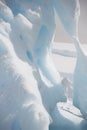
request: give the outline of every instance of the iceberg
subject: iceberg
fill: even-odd
[[[73,103],[76,107],[80,109],[81,113],[82,113],[84,118],[87,119],[87,109],[86,111],[87,105],[87,101],[86,103],[87,95],[86,97],[87,89],[87,76],[86,72],[87,60],[87,55],[85,51],[84,53],[84,51],[79,40],[78,35],[78,24],[80,12],[80,8],[79,1],[77,0],[72,0],[72,2],[68,1],[70,0],[66,0],[63,2],[60,0],[58,0],[57,3],[58,4],[55,4],[56,9],[57,7],[58,13],[58,14],[62,23],[62,24],[64,27],[66,31],[71,38],[75,46],[77,54],[77,59],[74,75],[73,77],[74,81],[73,81],[74,83],[73,88],[74,86],[73,95]],[[66,18],[63,16],[66,15]],[[60,8],[63,7],[62,9]],[[62,16],[61,14],[62,11]]]
[[[61,124],[64,126],[67,124],[68,125],[65,129],[69,130],[71,125],[73,129],[79,130],[80,126],[86,128],[81,122],[85,122],[83,116],[86,120],[86,89],[85,85],[86,81],[86,71],[81,70],[82,64],[86,65],[85,62],[81,62],[86,58],[81,57],[80,52],[78,55],[78,19],[80,10],[79,9],[79,0],[64,0],[66,1],[58,0],[43,0],[45,1],[37,0],[38,1],[32,0],[4,0],[4,2],[0,1],[0,130],[49,130],[62,129]],[[55,14],[54,9],[59,17],[63,26],[70,37],[75,44],[77,51],[77,60],[76,69],[74,75],[74,88],[73,103],[81,112],[79,115],[78,110],[73,106],[68,106],[74,110],[71,116],[70,112],[73,110],[68,111],[67,109],[62,109],[59,105],[57,106],[58,102],[66,102],[66,92],[64,91],[65,87],[69,87],[69,81],[60,76],[60,73],[56,70],[55,66],[51,57],[52,55],[52,48],[54,36],[55,28]],[[81,83],[84,87],[85,94],[83,95],[82,90]],[[85,83],[82,77],[82,73],[85,78]],[[83,96],[84,100],[84,101],[79,97]],[[79,75],[78,71],[79,69],[81,73]],[[64,107],[67,103],[63,104],[63,108]],[[78,120],[75,124],[75,122],[78,118]],[[66,122],[63,124],[64,120]],[[79,98],[75,97],[78,96]],[[82,113],[81,117],[80,115]]]
[[[36,44],[35,42],[37,37],[38,42],[40,42],[38,38],[38,37],[42,38],[43,37],[41,36],[37,36],[39,31],[37,27],[37,23],[33,25],[33,23],[26,18],[25,15],[20,12],[16,15],[13,12],[8,6],[4,4],[0,1],[0,32],[0,85],[0,129],[3,130],[30,130],[28,129],[37,130],[48,130],[50,122],[51,122],[51,118],[48,112],[47,113],[47,108],[51,109],[52,108],[53,109],[58,101],[67,99],[65,98],[63,91],[63,86],[61,90],[61,85],[54,83],[56,81],[50,70],[52,65],[54,67],[52,64],[49,68],[45,65],[43,61],[47,61],[46,62],[47,65],[48,63],[47,59],[49,59],[49,53],[46,49],[46,55],[43,50],[47,48],[45,44],[44,48],[39,48],[41,47],[40,43]],[[50,87],[46,88],[47,90],[48,88],[47,94],[47,98],[51,98],[53,101],[48,104],[44,103],[43,105],[44,98],[42,100],[42,96],[39,90],[41,88],[42,91],[43,83],[39,89],[38,83],[33,73],[37,73],[37,75],[41,75],[47,79],[45,80],[49,80],[48,87],[50,83]],[[42,36],[44,31],[45,31],[44,34],[46,37],[45,33],[49,33],[44,25],[40,31]],[[53,68],[52,72],[59,76],[56,71],[55,68]],[[55,94],[56,91],[56,97],[55,99],[54,95],[51,97],[52,93],[52,90],[54,90],[54,94]],[[62,96],[57,94],[61,92]],[[36,36],[33,39],[32,36]],[[45,103],[46,101],[47,100],[45,97]],[[51,64],[52,61],[49,60]],[[36,50],[41,49],[40,51]],[[47,53],[47,58],[46,56]],[[45,107],[46,104],[46,109]]]
[[[81,113],[82,113],[84,118],[87,119],[87,112],[86,107],[87,109],[87,103],[86,98],[87,100],[87,93],[86,95],[87,89],[87,72],[86,74],[87,70],[86,68],[87,64],[87,55],[85,51],[85,49],[84,51],[78,39],[77,38],[77,42],[76,39],[74,39],[75,41],[77,53],[77,60],[75,69],[74,74],[74,86],[73,99],[73,103],[76,107],[80,109]]]
[[[43,105],[42,102],[40,94],[38,90],[37,83],[33,75],[33,70],[31,66],[28,63],[21,60],[20,59],[15,52],[13,45],[9,37],[9,34],[11,29],[9,29],[9,25],[7,24],[8,32],[9,32],[7,36],[5,36],[2,34],[0,34],[0,107],[0,129],[3,130],[17,130],[25,129],[23,130],[33,129],[31,130],[39,129],[37,130],[41,129],[45,130],[48,129],[48,126],[50,122],[50,118]],[[3,23],[2,25],[3,29],[4,32],[6,28]],[[32,119],[32,123],[30,123],[31,121]]]

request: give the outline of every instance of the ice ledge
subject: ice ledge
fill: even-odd
[[[86,130],[87,126],[87,124],[85,120],[83,118],[79,110],[80,109],[78,109],[71,104],[69,103],[58,103],[55,109],[52,114],[52,117],[54,124],[51,125],[50,130],[58,130],[62,129],[67,130]]]

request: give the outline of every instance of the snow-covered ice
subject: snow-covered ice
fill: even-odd
[[[64,130],[62,129],[67,130],[86,130],[87,128],[87,124],[85,120],[83,118],[79,110],[80,109],[75,108],[75,107],[68,103],[69,104],[63,103],[58,103],[58,104],[54,110],[51,116],[52,116],[52,118],[54,122],[55,123],[51,124],[50,130]]]
[[[82,49],[77,39],[78,29],[78,19],[80,10],[79,9],[79,0],[65,0],[64,2],[61,0],[43,0],[45,1],[37,0],[37,2],[34,0],[12,0],[5,0],[4,3],[0,1],[0,130],[57,130],[63,130],[61,129],[70,130],[87,130],[87,124],[85,119],[87,119],[87,109],[86,111],[87,103],[87,91],[86,87],[87,83],[86,66],[87,60],[85,52]],[[63,44],[56,44],[52,45],[54,36],[55,29],[54,8],[57,13],[66,31],[73,41],[73,45]],[[57,103],[60,102],[65,102],[67,97],[67,103]],[[66,14],[66,19],[64,18]]]

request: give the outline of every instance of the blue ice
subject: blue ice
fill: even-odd
[[[38,1],[32,0],[5,0],[6,5],[0,2],[0,21],[4,21],[6,25],[2,25],[9,28],[7,32],[5,28],[2,29],[9,35],[0,37],[4,40],[2,44],[0,40],[0,55],[4,50],[4,46],[6,46],[7,52],[6,54],[3,54],[3,58],[0,56],[0,74],[2,80],[0,83],[0,89],[2,85],[7,87],[7,89],[3,88],[0,92],[0,99],[1,97],[0,103],[1,109],[0,107],[0,112],[2,116],[0,118],[3,122],[2,124],[3,130],[7,130],[5,126],[4,126],[7,121],[11,127],[12,126],[11,130],[49,130],[49,126],[52,119],[53,119],[53,124],[55,124],[54,128],[51,127],[53,130],[58,124],[57,120],[61,119],[60,120],[60,125],[65,119],[67,124],[73,123],[74,121],[70,122],[70,114],[67,121],[65,117],[66,113],[60,117],[60,113],[53,113],[57,103],[61,101],[65,101],[66,99],[62,82],[62,77],[61,79],[60,74],[56,69],[51,57],[51,51],[54,38],[55,28],[55,12],[56,12],[61,21],[64,28],[73,41],[77,50],[77,54],[81,54],[78,52],[79,42],[77,37],[78,35],[78,30],[79,6],[79,0],[36,0]],[[84,90],[80,89],[80,92],[76,91],[76,95],[85,97],[83,101],[79,97],[78,101],[74,96],[75,102],[79,102],[79,108],[85,118],[86,118],[85,109],[86,111],[87,101],[85,100],[87,96],[86,81],[87,77],[85,74],[86,71],[82,71],[87,69],[84,65],[86,62],[86,58],[82,58],[77,55],[77,61],[75,75],[76,77],[74,81],[74,92],[78,89],[76,85],[79,79],[79,85],[84,85]],[[15,118],[16,115],[17,119],[11,126],[11,118]],[[8,118],[11,110],[12,111],[14,116],[10,118]],[[38,77],[36,79],[32,72],[35,71]],[[80,119],[79,123],[76,121],[76,125],[82,123]],[[0,29],[0,33],[3,35],[1,28]],[[81,56],[86,57],[82,52]],[[86,82],[80,84],[80,78],[82,82]],[[29,61],[33,62],[31,66]],[[86,78],[83,80],[82,75]],[[85,94],[81,93],[85,90]],[[83,60],[83,64],[79,64],[82,62]],[[39,88],[39,84],[42,86]],[[85,68],[84,70],[80,67]],[[80,59],[84,59],[82,60],[80,62]],[[77,72],[79,68],[79,73]],[[45,83],[48,82],[48,84]],[[6,42],[5,40],[6,37]]]

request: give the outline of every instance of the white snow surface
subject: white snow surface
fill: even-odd
[[[87,124],[85,119],[87,119],[87,100],[87,88],[86,90],[87,82],[86,68],[87,60],[86,55],[79,43],[76,36],[77,30],[77,24],[79,12],[79,5],[78,0],[72,0],[71,2],[67,0],[63,3],[61,0],[55,1],[50,0],[46,1],[41,1],[37,0],[37,5],[34,0],[29,0],[24,1],[16,0],[13,1],[9,0],[5,0],[6,5],[0,1],[0,130],[63,130],[87,130]],[[54,11],[53,9],[54,7],[65,29],[73,40],[75,46],[67,44],[54,44],[53,49],[51,44],[55,28]],[[63,14],[65,12],[67,19],[64,19]],[[57,103],[60,102],[65,102],[67,97],[67,103]],[[53,50],[53,54],[51,54],[51,49]],[[70,9],[70,13],[66,12]],[[61,11],[61,6],[64,7]]]

